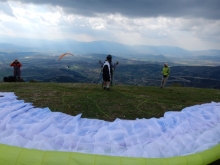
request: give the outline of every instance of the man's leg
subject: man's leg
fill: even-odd
[[[14,70],[14,81],[16,82],[17,81],[17,77],[18,75],[17,70]]]
[[[16,78],[17,72],[16,74],[16,70],[14,70],[14,78]]]
[[[17,73],[18,77],[18,80],[22,79],[20,77],[20,71],[19,69]]]
[[[163,88],[164,82],[164,76],[162,76],[161,84],[160,88]]]
[[[103,80],[103,89],[106,89],[106,81]]]
[[[163,88],[164,88],[167,82],[168,78],[168,77],[169,76],[165,77],[164,78]]]
[[[109,90],[110,82],[111,81],[107,81],[106,84],[106,89]]]

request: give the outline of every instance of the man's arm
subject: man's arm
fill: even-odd
[[[17,66],[22,67],[22,64],[20,63],[17,64],[19,65]]]
[[[116,68],[116,67],[119,63],[120,62],[116,62],[115,65],[114,63],[112,67],[115,68]]]
[[[168,66],[168,77],[170,74],[170,68]]]
[[[10,65],[10,66],[14,66],[14,62],[13,61]]]

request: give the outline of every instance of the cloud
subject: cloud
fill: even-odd
[[[10,6],[7,2],[2,2],[4,3],[0,3],[0,13],[6,14],[6,15],[14,17],[13,11],[12,10]]]
[[[65,12],[69,13],[76,14],[88,17],[91,16],[96,16],[100,14],[120,14],[127,17],[169,17],[175,18],[178,17],[187,17],[185,18],[191,17],[211,19],[220,19],[219,5],[220,7],[220,1],[216,0],[157,0],[109,0],[61,0],[20,0],[18,1],[24,3],[39,4],[46,4],[54,6],[59,6],[63,8]],[[6,0],[0,0],[1,1],[6,2]]]
[[[220,1],[214,0],[138,0],[50,0],[26,0],[12,1],[0,0],[0,35],[8,35],[18,37],[38,38],[51,39],[72,39],[80,41],[86,41],[105,40],[127,44],[164,45],[177,46],[189,49],[199,49],[220,48],[220,22],[219,15],[220,13],[218,8]]]

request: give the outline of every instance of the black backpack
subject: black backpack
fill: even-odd
[[[9,77],[4,77],[3,80],[5,82],[16,82],[16,78],[13,76],[7,76]]]

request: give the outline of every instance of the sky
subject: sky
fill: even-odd
[[[17,0],[13,1],[9,0],[0,0],[0,42],[2,37],[28,38],[53,40],[70,39],[87,42],[101,40],[116,42],[131,45],[151,45],[156,46],[160,45],[173,46],[177,46],[189,50],[220,49],[220,0]]]

